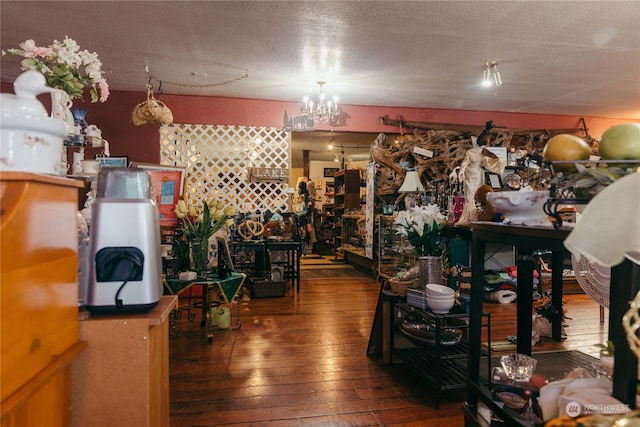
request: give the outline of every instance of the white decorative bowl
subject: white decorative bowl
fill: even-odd
[[[434,313],[439,314],[447,314],[453,306],[456,301],[452,298],[447,301],[434,300],[428,297],[427,297],[426,301],[428,306]]]
[[[456,298],[452,295],[426,295],[426,298],[431,299],[435,301],[447,301],[455,299]]]
[[[441,297],[427,296],[426,299],[427,302],[432,301],[430,302],[439,303],[450,303],[451,301],[455,302],[455,298],[453,296],[451,297]]]
[[[536,225],[549,224],[548,215],[544,212],[543,207],[549,198],[549,191],[501,191],[488,193],[487,198],[488,202],[495,211],[505,215],[505,222],[517,224]]]
[[[448,296],[453,297],[455,292],[451,287],[435,284],[427,284],[426,287],[426,292],[425,292],[427,296]]]

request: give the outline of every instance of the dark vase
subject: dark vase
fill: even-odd
[[[226,278],[228,274],[228,267],[225,260],[223,259],[222,259],[218,261],[217,274],[218,278],[222,280],[226,279]]]

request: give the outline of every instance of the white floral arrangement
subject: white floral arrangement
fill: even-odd
[[[109,87],[103,75],[102,64],[98,57],[97,53],[86,50],[81,50],[77,42],[67,36],[63,41],[54,40],[52,45],[45,47],[36,46],[34,40],[27,40],[19,45],[20,49],[9,49],[1,55],[12,54],[24,57],[21,63],[22,70],[34,70],[45,76],[46,84],[50,87],[60,89],[67,93],[71,99],[82,98],[85,87],[90,86],[91,102],[105,102],[109,95]]]
[[[414,248],[418,256],[441,256],[443,251],[443,246],[441,241],[442,231],[446,224],[446,217],[440,211],[439,206],[432,204],[422,206],[416,206],[410,209],[398,212],[393,224],[399,225],[398,230],[399,233],[406,236],[409,242]]]

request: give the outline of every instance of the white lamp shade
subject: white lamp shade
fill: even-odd
[[[420,192],[424,191],[424,187],[421,182],[419,178],[417,170],[412,170],[407,172],[404,181],[398,192],[404,193],[409,192]]]
[[[640,265],[640,217],[638,210],[640,203],[640,172],[634,172],[615,181],[600,192],[588,203],[576,225],[564,242],[564,246],[579,260],[582,255],[591,261],[606,267],[618,265],[625,257]]]

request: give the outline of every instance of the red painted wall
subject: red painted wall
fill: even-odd
[[[316,129],[352,132],[370,132],[399,133],[399,128],[381,124],[380,119],[384,115],[396,120],[400,115],[406,122],[445,123],[483,126],[487,120],[493,120],[497,127],[537,129],[581,128],[580,116],[567,116],[481,111],[475,111],[342,105],[343,110],[350,116],[347,125],[333,129],[327,125],[321,125]],[[275,127],[282,128],[285,110],[291,116],[299,115],[300,103],[200,96],[185,96],[164,94],[158,97],[173,111],[174,123]],[[159,163],[159,124],[135,126],[131,123],[131,112],[136,105],[146,99],[146,93],[112,91],[107,103],[92,103],[75,100],[74,107],[88,109],[87,121],[98,126],[109,143],[111,156],[127,155],[132,162]],[[610,126],[630,120],[584,117],[590,134],[597,139]],[[87,148],[85,157],[90,158],[102,150]],[[11,84],[2,83],[2,92],[13,93]],[[40,96],[47,108],[49,104],[47,96]]]

